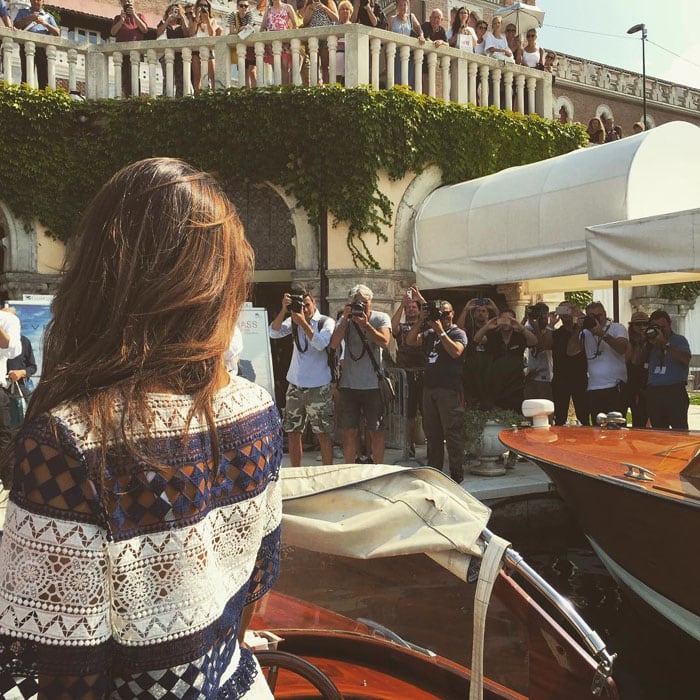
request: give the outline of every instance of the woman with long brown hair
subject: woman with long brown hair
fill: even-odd
[[[53,318],[46,332],[42,375],[10,457],[11,475],[3,480],[11,489],[0,556],[0,668],[9,669],[22,688],[47,698],[158,697],[271,697],[254,656],[238,644],[254,602],[268,590],[277,576],[281,509],[277,478],[282,453],[279,415],[264,390],[226,372],[223,362],[251,277],[253,257],[235,210],[212,177],[174,159],[147,159],[123,168],[99,191],[82,220],[52,306]]]

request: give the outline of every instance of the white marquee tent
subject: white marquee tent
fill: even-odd
[[[651,217],[700,208],[700,128],[685,122],[674,122],[619,141],[591,147],[529,165],[508,169],[487,177],[437,189],[427,197],[416,218],[414,234],[414,267],[419,288],[430,289],[527,281],[530,293],[609,287],[611,279],[628,279],[622,284],[656,284],[654,278],[636,282],[622,264],[633,249],[636,261],[649,259],[644,272],[665,272],[689,269],[677,265],[678,257],[691,256],[690,238],[658,240],[639,235],[640,227],[626,228],[627,253],[610,247],[604,272],[592,279],[588,274],[587,238],[603,241],[602,228],[586,232],[588,227]],[[607,240],[614,240],[616,234],[611,231]],[[658,281],[677,281],[662,276]],[[665,231],[675,228],[670,222]]]

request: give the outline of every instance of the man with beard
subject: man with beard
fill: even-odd
[[[392,334],[397,343],[396,364],[405,371],[407,384],[407,438],[410,457],[415,457],[415,447],[416,417],[423,400],[423,383],[426,360],[426,355],[422,347],[410,346],[406,344],[406,337],[412,326],[419,321],[421,310],[417,301],[417,291],[413,288],[409,288],[403,296],[400,305],[391,318]],[[402,313],[405,317],[405,322],[401,323]]]

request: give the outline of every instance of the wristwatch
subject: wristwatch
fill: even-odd
[[[445,331],[444,331],[440,333],[439,336],[441,339],[443,336],[447,336],[447,332]]]

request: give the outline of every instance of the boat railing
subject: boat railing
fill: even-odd
[[[511,548],[507,548],[505,556],[505,566],[508,573],[517,572],[521,576],[553,605],[566,620],[578,636],[589,652],[598,663],[591,690],[594,695],[600,696],[604,689],[606,681],[611,675],[616,655],[608,652],[605,643],[595,630],[590,627],[576,609],[569,599],[563,596],[530,566],[519,553]],[[486,527],[482,533],[482,538],[487,544],[493,535]]]
[[[346,87],[369,86],[373,91],[400,85],[410,86],[417,92],[460,104],[471,103],[552,117],[552,77],[549,73],[444,46],[437,47],[431,42],[420,44],[417,39],[356,24],[349,24],[276,32],[254,32],[244,39],[234,35],[214,37],[117,43],[89,44],[5,29],[0,30],[4,60],[3,79],[9,83],[17,83],[16,54],[19,44],[25,45],[28,81],[34,87],[34,49],[46,45],[50,87],[55,88],[59,80],[67,77],[70,90],[75,90],[77,82],[86,98],[107,98],[120,96],[122,65],[128,65],[131,70],[132,95],[146,94],[151,97],[174,96],[179,85],[185,97],[193,92],[190,76],[193,51],[203,62],[215,56],[215,88],[244,87],[246,48],[254,53],[258,86],[280,85],[287,80],[294,85],[318,85],[323,79],[321,60],[325,46],[328,51],[328,83],[343,82]]]

